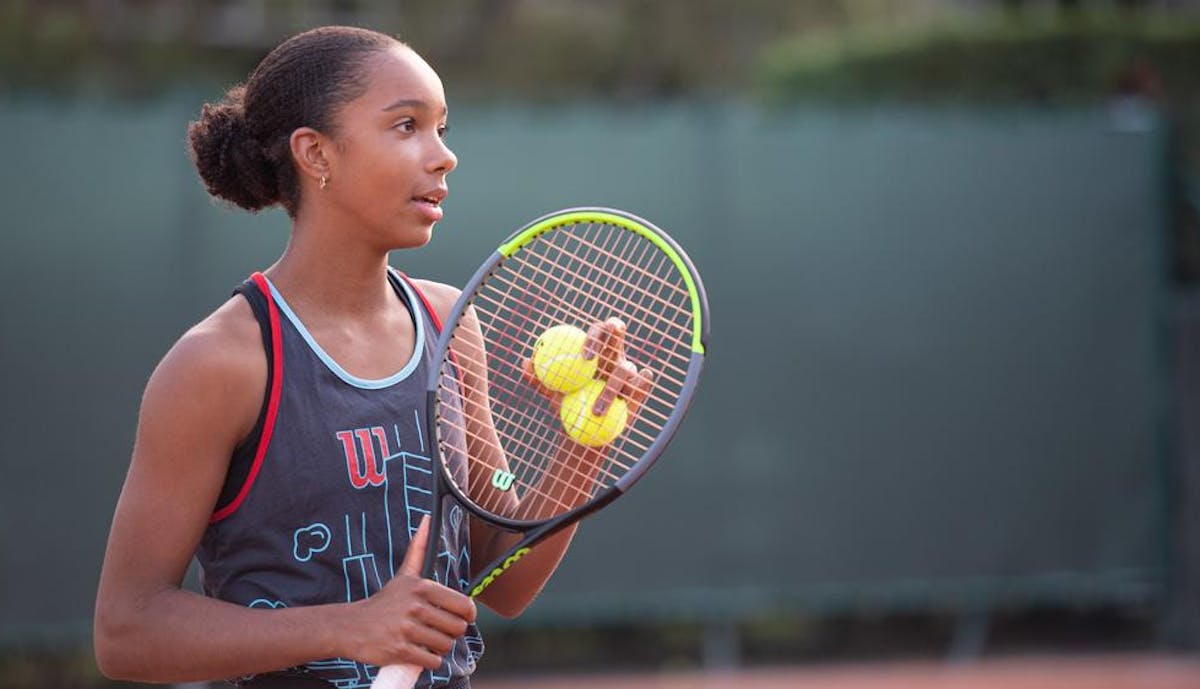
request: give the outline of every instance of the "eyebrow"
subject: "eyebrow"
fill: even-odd
[[[430,107],[426,101],[419,99],[400,99],[383,108],[384,112],[407,107],[428,110]],[[443,114],[448,111],[444,106],[442,109]]]

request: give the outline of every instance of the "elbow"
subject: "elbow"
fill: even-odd
[[[502,618],[511,620],[517,618],[524,610],[526,606],[522,606],[518,607],[514,606],[497,606],[489,605],[488,608],[493,612]]]
[[[115,681],[133,681],[131,674],[125,671],[124,667],[120,664],[118,656],[107,650],[98,642],[95,644],[95,655],[96,665],[101,675],[110,680]]]
[[[534,601],[540,594],[546,582],[546,578],[538,577],[515,576],[511,575],[499,579],[490,587],[483,592],[477,599],[498,615],[506,619],[513,619],[521,615]]]
[[[514,619],[521,615],[529,606],[534,597],[520,598],[512,596],[492,596],[483,598],[482,602],[493,612],[503,618],[508,619]]]
[[[138,679],[132,651],[136,635],[133,622],[126,615],[98,605],[93,624],[93,649],[98,670],[108,679],[120,681],[133,681]]]

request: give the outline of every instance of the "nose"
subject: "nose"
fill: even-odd
[[[437,173],[446,174],[455,168],[457,164],[457,158],[453,151],[448,147],[443,139],[439,137],[436,141],[429,163],[429,171]]]

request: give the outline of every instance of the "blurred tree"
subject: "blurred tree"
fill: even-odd
[[[152,92],[179,80],[210,79],[225,82],[255,62],[262,53],[290,33],[324,23],[360,24],[398,33],[437,64],[463,90],[539,98],[613,93],[654,97],[732,89],[744,86],[760,46],[790,31],[843,30],[865,23],[894,22],[938,13],[954,6],[953,0],[811,0],[802,4],[777,0],[745,0],[736,4],[718,0],[319,0],[216,0],[199,4],[185,0],[60,0],[54,3],[11,0],[0,7],[0,86],[67,91],[99,89],[131,94]]]
[[[458,97],[532,99],[632,97],[637,98],[745,94],[752,83],[762,47],[790,37],[829,43],[842,35],[862,47],[858,36],[868,31],[903,37],[966,18],[1044,16],[1046,7],[1074,7],[1086,15],[1099,5],[1135,15],[1200,9],[1200,0],[1109,0],[1101,4],[1066,0],[810,0],[800,3],[783,0],[478,0],[218,0],[202,3],[183,0],[10,0],[0,4],[0,92],[22,90],[133,95],[152,94],[182,82],[211,81],[223,85],[244,75],[270,47],[289,34],[322,23],[362,24],[398,34],[434,62]],[[951,63],[934,71],[954,70]]]

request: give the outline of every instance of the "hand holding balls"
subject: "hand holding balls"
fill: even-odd
[[[587,359],[584,351],[588,336],[582,329],[568,325],[556,325],[543,332],[534,345],[531,367],[539,382],[548,390],[564,394],[560,407],[560,418],[565,432],[575,442],[592,447],[599,447],[611,443],[625,428],[628,418],[629,410],[625,399],[614,398],[604,414],[593,414],[593,407],[607,385],[605,378],[596,378],[600,357],[595,355]]]

